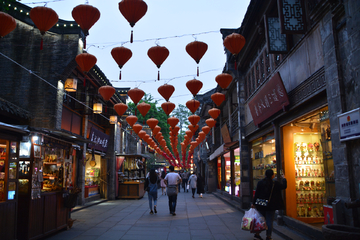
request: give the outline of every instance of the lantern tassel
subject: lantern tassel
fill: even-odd
[[[160,79],[160,71],[158,69],[158,82]]]
[[[197,76],[199,76],[199,66],[197,66]]]
[[[43,48],[43,38],[41,38],[40,49],[41,51]]]
[[[120,69],[119,80],[121,80],[121,71]]]
[[[130,43],[133,43],[133,30],[131,30]]]

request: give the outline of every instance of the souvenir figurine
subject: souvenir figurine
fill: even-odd
[[[316,142],[313,144],[316,152],[318,152],[320,147],[320,144],[317,142]]]

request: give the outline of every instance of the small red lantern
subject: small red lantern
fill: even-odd
[[[235,59],[235,71],[237,68],[236,57],[237,55],[241,50],[244,46],[246,42],[244,37],[241,35],[237,33],[232,33],[225,38],[223,42],[224,46],[232,53]]]
[[[118,115],[121,116],[125,113],[128,107],[126,104],[122,103],[118,103],[114,105],[114,108]]]
[[[167,84],[163,84],[165,85],[160,86],[158,89],[159,94],[167,101],[169,101],[169,99],[172,95],[175,90],[174,86]]]
[[[232,82],[233,78],[230,74],[226,73],[222,73],[222,74],[217,75],[215,79],[217,83],[218,83],[221,88],[225,90],[230,84]]]
[[[101,95],[105,101],[109,101],[112,96],[113,96],[115,92],[115,88],[111,86],[107,85],[105,86],[103,86],[98,89],[98,91]]]
[[[126,120],[127,122],[131,127],[137,122],[138,118],[137,117],[133,115],[130,115],[126,117]]]
[[[134,27],[137,21],[138,21],[146,14],[147,10],[147,5],[144,1],[140,0],[122,0],[119,4],[119,9],[121,13],[124,17],[129,23],[132,28]],[[131,30],[131,35],[130,40],[131,44],[133,41],[133,30]]]
[[[185,134],[189,137],[189,139],[193,136],[193,132],[191,130],[187,130],[186,132],[185,130]]]
[[[16,28],[16,22],[14,18],[8,14],[3,12],[0,12],[0,38],[1,38],[5,36],[11,32]]]
[[[202,131],[206,134],[208,134],[211,128],[208,126],[204,126],[203,128],[202,126]]]
[[[199,127],[199,125],[195,124],[197,125],[193,125],[192,124],[188,125],[189,130],[193,132],[194,134],[196,131]]]
[[[162,64],[166,59],[169,55],[169,51],[166,47],[160,46],[154,46],[149,49],[147,55],[148,53],[149,58],[154,62],[158,69],[160,68]],[[160,70],[159,70],[158,71],[158,80],[160,80]]]
[[[85,4],[81,4],[73,8],[72,12],[72,16],[76,22],[80,25],[80,27],[84,33],[85,37],[84,42],[84,49],[86,49],[86,36],[89,35],[89,29],[99,20],[100,16],[100,11],[96,8],[90,5]]]
[[[213,101],[217,106],[220,106],[225,99],[225,95],[221,93],[215,93],[211,95],[211,98]]]
[[[53,9],[45,7],[39,6],[31,9],[29,14],[31,19],[39,30],[42,36],[58,22],[58,15]],[[43,48],[43,38],[41,38],[41,42],[40,49],[41,51]]]
[[[120,47],[116,47],[112,49],[111,54],[113,58],[116,62],[118,65],[120,69],[119,80],[121,80],[121,70],[123,66],[132,56],[132,51],[129,49],[122,46]]]
[[[199,107],[200,106],[200,102],[194,99],[188,101],[187,100],[186,105],[190,111],[194,114]]]
[[[128,95],[134,103],[136,106],[138,103],[145,94],[146,93],[142,90],[138,88],[133,88],[128,91]]]
[[[211,108],[213,109],[208,110],[209,115],[214,119],[215,119],[219,116],[221,112],[220,110],[216,108]]]
[[[162,127],[157,126],[156,125],[152,131],[153,136],[155,136],[160,132],[161,128]]]
[[[186,84],[186,85],[188,89],[193,95],[195,97],[198,92],[199,92],[203,85],[204,84],[200,81],[196,79],[192,79],[194,80],[189,80]]]
[[[151,107],[151,105],[147,103],[143,102],[139,104],[138,103],[137,108],[143,117],[145,117],[146,113],[147,114]]]
[[[146,132],[144,130],[140,130],[138,134],[139,137],[142,138],[146,135]]]
[[[186,50],[189,55],[195,60],[198,65],[200,61],[203,56],[206,52],[208,48],[208,46],[206,43],[198,41],[194,41],[186,45]],[[197,76],[199,76],[199,66],[197,66]]]
[[[146,122],[149,127],[153,130],[155,128],[159,121],[157,119],[153,118],[149,118]]]
[[[135,133],[138,134],[141,129],[142,131],[142,125],[138,124],[134,124],[132,127]]]
[[[162,104],[161,105],[162,108],[166,114],[167,115],[169,115],[175,108],[175,104],[170,102],[165,102]]]
[[[179,119],[175,117],[171,117],[167,119],[167,123],[174,129],[177,124],[179,123]]]
[[[188,117],[189,122],[193,125],[195,126],[199,121],[200,120],[200,116],[196,115],[192,115]]]
[[[211,128],[215,126],[216,122],[213,118],[210,118],[205,121],[207,125]]]

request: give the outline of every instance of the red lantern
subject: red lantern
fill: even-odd
[[[14,18],[8,14],[3,12],[0,12],[0,38],[1,38],[5,36],[11,32],[16,28],[16,22]]]
[[[128,95],[134,103],[136,106],[138,103],[145,94],[146,93],[142,90],[138,88],[133,88],[128,91]]]
[[[77,55],[75,59],[77,63],[83,72],[87,73],[93,68],[97,61],[97,59],[95,56],[88,53],[83,53],[78,55]]]
[[[189,122],[193,125],[195,126],[199,121],[200,120],[200,116],[196,115],[192,115],[188,117]]]
[[[186,132],[185,130],[185,134],[189,137],[189,139],[193,136],[193,132],[191,130],[187,130]]]
[[[31,19],[39,30],[42,36],[58,22],[58,15],[53,9],[45,7],[39,6],[31,9],[29,14]],[[43,47],[43,38],[41,38],[41,43],[40,48],[42,51]]]
[[[223,42],[224,46],[232,53],[235,58],[235,70],[237,69],[236,58],[236,56],[241,50],[244,46],[246,41],[245,42],[245,38],[241,35],[237,33],[232,33],[225,38]]]
[[[178,133],[180,129],[180,127],[179,126],[175,126],[173,129],[173,133],[174,135],[178,135]]]
[[[114,105],[114,108],[118,115],[121,116],[125,113],[128,107],[126,104],[122,103],[118,103]]]
[[[149,127],[153,130],[158,123],[159,121],[157,119],[153,118],[149,118],[146,122]]]
[[[200,102],[194,99],[188,101],[187,100],[186,105],[190,111],[194,114],[199,107],[200,106]]]
[[[208,48],[208,46],[206,43],[198,41],[195,41],[188,44],[187,43],[186,49],[187,53],[195,60],[198,65],[200,61],[203,56],[206,52]],[[199,76],[199,66],[197,66],[197,76]]]
[[[189,90],[193,95],[195,97],[198,92],[199,92],[203,85],[204,84],[200,81],[196,79],[192,79],[194,80],[189,80],[186,84],[186,85]]]
[[[116,62],[118,65],[120,69],[120,73],[119,78],[121,81],[121,70],[123,66],[132,56],[132,51],[129,49],[122,46],[120,47],[116,47],[112,49],[111,54],[113,58]]]
[[[80,26],[85,36],[84,43],[84,49],[86,49],[86,36],[89,35],[89,29],[97,22],[100,17],[100,13],[98,9],[90,5],[85,4],[81,4],[73,8],[72,12],[72,16],[74,19]]]
[[[137,21],[138,21],[146,14],[147,10],[147,5],[144,1],[140,0],[122,0],[119,4],[119,9],[121,13],[124,17],[129,23],[132,28],[133,28]],[[132,44],[133,40],[133,30],[131,30],[131,34],[130,41]]]
[[[221,93],[215,93],[211,95],[211,98],[213,101],[217,106],[220,106],[225,99],[225,95]]]
[[[222,74],[217,75],[215,79],[216,81],[222,89],[226,89],[230,84],[232,82],[233,78],[230,74],[226,73],[222,73]]]
[[[168,115],[175,109],[175,104],[170,102],[165,102],[161,104],[162,109],[163,109],[167,116]]]
[[[144,118],[146,114],[147,114],[151,107],[151,105],[147,103],[143,102],[139,104],[138,103],[137,108],[142,115]]]
[[[211,128],[215,126],[216,122],[213,118],[210,118],[205,121],[207,125]]]
[[[193,125],[191,124],[189,125],[188,126],[189,130],[193,132],[193,135],[199,127],[199,125],[195,124],[197,125]]]
[[[169,51],[166,47],[158,46],[154,46],[149,49],[147,55],[148,53],[149,58],[154,62],[158,69],[160,68],[162,64],[166,59],[169,55]],[[160,70],[159,70],[158,71],[158,80],[160,80]]]
[[[175,126],[179,123],[179,119],[175,117],[171,117],[167,119],[167,123],[173,128],[175,128]]]
[[[208,126],[204,126],[203,128],[202,126],[202,131],[206,134],[208,134],[211,128]]]
[[[155,136],[160,132],[161,128],[162,127],[157,126],[156,125],[152,131],[153,136]]]
[[[133,115],[130,115],[126,117],[126,120],[127,122],[131,127],[137,122],[138,118],[137,117]]]
[[[216,108],[211,108],[213,109],[208,110],[209,115],[214,119],[215,119],[219,116],[221,111],[220,110]]]
[[[98,91],[101,95],[105,101],[109,101],[112,96],[113,96],[115,92],[115,88],[111,86],[107,85],[105,86],[103,86],[98,89]]]
[[[167,84],[163,84],[165,85],[160,86],[158,89],[159,94],[167,101],[169,101],[169,99],[172,95],[175,90],[174,86]]]
[[[141,131],[139,130],[142,130],[142,125],[138,124],[134,124],[132,127],[135,133],[137,134]]]
[[[139,137],[142,138],[146,135],[146,132],[144,130],[140,130],[138,134]]]

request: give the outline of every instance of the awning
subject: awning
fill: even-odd
[[[0,123],[0,129],[2,129],[16,132],[24,134],[29,133],[31,132],[28,130],[28,126],[18,125],[14,125],[8,124],[1,122]]]
[[[146,158],[150,158],[150,157],[144,154],[116,154],[116,156],[132,157],[138,158],[141,157]]]
[[[224,148],[229,149],[231,148],[238,147],[239,143],[239,141],[234,141],[232,142],[228,142],[224,144]]]
[[[44,128],[37,128],[31,127],[30,130],[36,131],[40,133],[47,134],[54,137],[58,137],[66,141],[74,143],[95,143],[79,135],[63,130],[56,130]]]
[[[214,159],[220,155],[224,152],[224,145],[226,144],[223,144],[218,148],[210,155],[209,159],[210,161]]]

